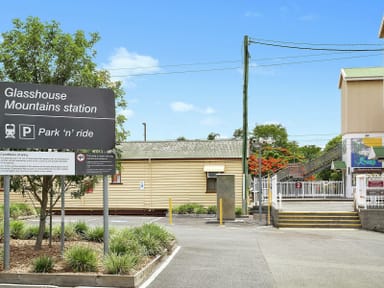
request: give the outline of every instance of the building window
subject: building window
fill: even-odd
[[[207,172],[206,175],[206,192],[209,193],[216,193],[217,174],[219,172]]]
[[[112,175],[111,184],[122,184],[121,179],[121,174],[119,173],[120,174],[116,174]]]

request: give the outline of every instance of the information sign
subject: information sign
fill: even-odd
[[[33,152],[11,151],[0,151],[0,175],[75,175],[75,153],[71,152]]]
[[[108,150],[114,148],[115,144],[115,104],[114,94],[111,89],[104,89],[21,83],[0,82],[0,147],[4,148],[77,149],[93,149]]]
[[[76,153],[76,165],[75,163],[76,171],[76,175],[115,175],[115,155],[111,153]]]

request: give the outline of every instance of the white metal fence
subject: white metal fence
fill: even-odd
[[[268,182],[272,193],[272,204],[280,207],[282,199],[310,199],[319,198],[323,199],[340,198],[345,197],[345,194],[343,181],[311,181],[289,182],[281,182],[277,181],[277,177],[273,176],[270,180],[264,178],[261,183],[262,199],[263,203],[267,200],[268,194]],[[255,205],[258,204],[259,198],[260,182],[255,178],[252,184],[253,200]]]
[[[380,176],[358,175],[356,178],[356,187],[354,190],[354,196],[356,208],[361,209],[361,208],[365,209],[372,208],[372,209],[379,208],[384,208],[384,177]]]

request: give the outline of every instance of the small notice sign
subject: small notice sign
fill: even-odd
[[[74,152],[33,152],[11,151],[0,151],[0,175],[75,175],[75,169]]]
[[[115,175],[115,155],[111,153],[76,153],[76,175]]]

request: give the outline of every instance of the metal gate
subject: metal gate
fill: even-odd
[[[253,194],[253,201],[255,205],[258,204],[260,189],[262,192],[262,202],[266,201],[268,197],[268,189],[270,189],[273,198],[288,199],[326,199],[345,198],[344,181],[305,181],[293,182],[277,181],[277,177],[273,177],[269,180],[264,177],[260,183],[258,179],[253,179],[251,191]]]

